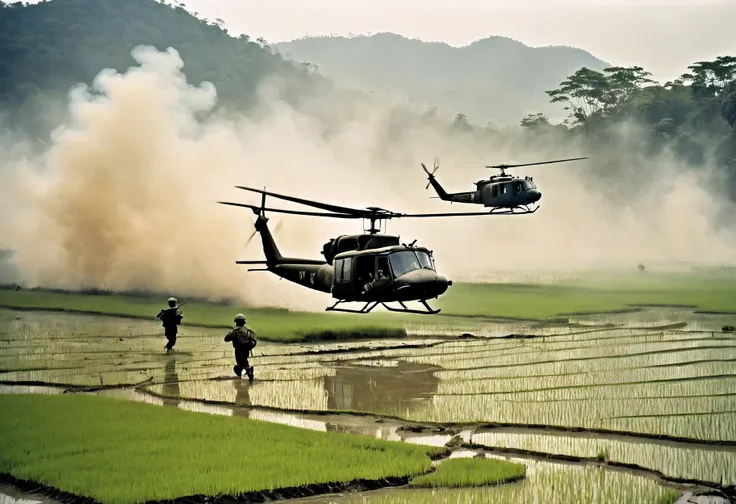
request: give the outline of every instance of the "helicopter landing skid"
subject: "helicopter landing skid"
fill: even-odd
[[[538,205],[532,209],[527,205],[519,205],[514,207],[493,207],[489,213],[495,215],[521,215],[532,214],[539,210],[540,206]]]
[[[440,309],[433,310],[425,300],[419,300],[426,308],[426,310],[414,310],[409,308],[401,301],[397,301],[401,306],[403,308],[394,308],[389,306],[385,303],[376,301],[368,302],[359,310],[355,310],[344,308],[338,308],[339,305],[348,301],[338,300],[335,304],[325,309],[325,311],[333,311],[349,313],[364,314],[371,312],[374,308],[380,304],[384,306],[388,311],[397,312],[432,315],[439,313]]]

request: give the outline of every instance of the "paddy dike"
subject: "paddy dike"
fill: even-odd
[[[736,358],[733,337],[713,331],[723,320],[699,314],[687,319],[679,308],[617,315],[610,319],[578,321],[583,327],[534,327],[493,323],[475,328],[473,339],[418,333],[404,340],[318,344],[260,343],[255,357],[256,381],[252,384],[231,377],[232,351],[217,332],[187,328],[177,344],[181,351],[170,356],[162,352],[163,341],[157,324],[96,317],[11,312],[0,319],[0,377],[3,393],[75,393],[96,394],[216,414],[248,417],[323,431],[353,432],[384,439],[442,446],[459,433],[464,443],[455,452],[485,453],[558,466],[567,460],[575,465],[628,470],[643,477],[720,489],[732,495],[736,467],[732,429],[736,409],[728,367]],[[518,401],[527,409],[548,403],[547,410],[580,404],[576,416],[588,409],[608,414],[609,429],[597,427],[593,418],[560,415],[558,424],[546,422],[543,408],[521,423],[516,410],[507,406]],[[625,408],[608,404],[619,402],[634,404],[648,421],[620,419]],[[618,381],[596,380],[605,374],[622,377]],[[525,386],[535,380],[549,382],[543,387]],[[657,457],[669,462],[653,465]],[[509,337],[511,330],[525,338]],[[635,317],[622,323],[621,316]]]

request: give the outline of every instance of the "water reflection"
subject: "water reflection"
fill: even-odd
[[[247,380],[235,379],[231,381],[235,391],[235,404],[239,406],[250,406],[251,404],[250,396],[249,392],[250,384]]]
[[[324,377],[325,389],[328,394],[328,410],[346,410],[389,413],[407,412],[430,400],[431,396],[438,392],[439,380],[433,373],[441,368],[420,364],[416,364],[399,361],[398,365],[389,367],[373,366],[343,366],[336,368],[336,375]]]
[[[176,357],[172,356],[167,359],[164,369],[164,381],[161,385],[163,395],[168,396],[164,399],[164,403],[169,406],[177,407],[180,402],[179,397],[181,396],[181,392],[179,384],[179,376],[177,372],[177,361]]]

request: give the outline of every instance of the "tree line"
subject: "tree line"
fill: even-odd
[[[521,120],[520,127],[534,140],[547,143],[567,140],[585,149],[615,153],[619,158],[634,162],[633,157],[639,158],[639,167],[645,168],[641,161],[667,151],[688,167],[697,168],[707,165],[715,166],[723,176],[726,191],[736,201],[736,56],[721,56],[711,61],[699,61],[689,66],[688,71],[675,80],[662,84],[652,81],[650,73],[639,66],[606,68],[602,72],[583,67],[567,78],[555,89],[546,91],[552,103],[561,103],[568,116],[562,124],[552,124],[547,116],[540,113],[528,115]],[[462,113],[455,117],[453,128],[460,132],[477,132],[494,128],[478,128],[471,125],[466,115]],[[625,141],[621,132],[627,128],[633,133]]]

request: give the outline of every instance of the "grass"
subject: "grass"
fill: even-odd
[[[566,281],[548,285],[498,284],[455,284],[449,292],[438,300],[437,307],[442,309],[444,313],[544,319],[572,313],[599,312],[623,310],[635,305],[685,305],[696,306],[702,310],[726,312],[736,312],[736,278],[731,274],[697,273],[648,273],[637,275],[592,275],[587,279]]]
[[[457,323],[457,319],[442,315],[495,317],[544,320],[575,313],[610,312],[629,309],[634,305],[680,305],[697,306],[700,310],[736,313],[736,275],[725,270],[716,272],[666,273],[649,272],[631,275],[619,275],[592,273],[580,279],[562,281],[549,285],[459,283],[452,286],[448,292],[432,303],[443,312],[435,317],[379,312],[366,315],[295,311],[273,308],[255,308],[233,304],[193,301],[184,307],[184,324],[215,327],[230,327],[234,313],[243,312],[262,340],[290,342],[405,337],[407,324],[428,323],[449,326]],[[0,306],[24,309],[51,309],[148,318],[153,319],[165,302],[163,298],[135,295],[61,293],[43,290],[24,290],[0,289]]]
[[[0,398],[0,471],[19,479],[35,481],[77,495],[91,497],[104,504],[123,504],[170,499],[197,494],[214,495],[237,495],[244,492],[275,489],[309,484],[416,475],[428,471],[432,465],[428,454],[443,452],[444,448],[431,448],[355,435],[317,432],[254,420],[210,415],[98,397],[67,395],[51,396],[7,395]]]
[[[513,481],[524,477],[526,470],[525,465],[494,459],[457,458],[444,461],[437,465],[436,471],[413,478],[409,485],[413,487],[471,487],[493,485]]]
[[[406,336],[406,332],[399,322],[386,315],[368,318],[364,315],[315,313],[291,311],[277,308],[252,308],[240,305],[232,305],[199,301],[188,303],[182,309],[184,316],[183,324],[210,327],[232,327],[234,315],[239,312],[246,313],[248,323],[256,332],[259,340],[289,342],[344,340],[366,338],[398,338]],[[40,309],[59,310],[94,314],[126,316],[153,320],[160,309],[166,305],[165,299],[140,296],[85,294],[53,292],[42,290],[22,290],[0,289],[0,306],[21,309]]]

